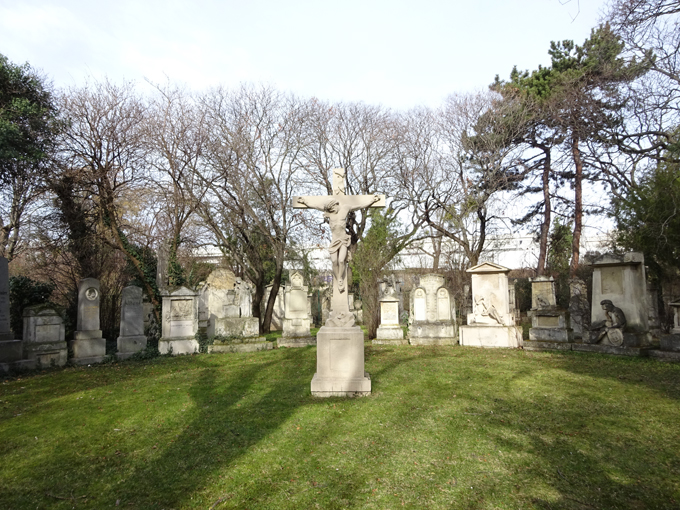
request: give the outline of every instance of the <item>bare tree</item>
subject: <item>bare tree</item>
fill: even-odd
[[[302,217],[290,207],[291,199],[303,189],[303,178],[298,171],[302,168],[301,152],[307,141],[305,137],[306,116],[304,103],[294,96],[283,94],[267,86],[256,87],[244,86],[233,92],[217,89],[204,96],[202,100],[211,134],[206,153],[206,164],[202,177],[208,192],[202,203],[201,216],[211,230],[219,247],[237,262],[255,286],[253,313],[260,318],[261,333],[269,331],[275,300],[280,286],[287,249],[296,231],[302,224]],[[271,278],[272,289],[262,317],[260,307],[266,286]]]

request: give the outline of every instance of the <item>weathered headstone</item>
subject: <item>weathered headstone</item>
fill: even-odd
[[[317,334],[317,370],[311,382],[312,395],[321,397],[363,395],[371,394],[371,378],[364,370],[364,333],[355,323],[354,315],[349,310],[347,282],[347,258],[350,238],[345,229],[347,216],[350,212],[369,207],[385,207],[385,197],[377,195],[351,196],[345,195],[345,169],[333,169],[333,196],[315,196],[293,197],[293,208],[311,208],[323,211],[325,217],[329,223],[332,235],[332,242],[329,248],[333,272],[333,289],[331,307],[328,320]]]
[[[573,339],[573,331],[570,327],[568,311],[557,308],[554,278],[546,276],[539,276],[530,279],[532,287],[532,308],[529,313],[532,320],[532,327],[529,332],[529,340],[524,342],[524,350],[571,350],[571,343]]]
[[[467,325],[459,328],[461,345],[481,347],[508,347],[512,348],[521,347],[523,343],[521,329],[514,325],[514,315],[510,313],[509,305],[508,276],[509,269],[491,262],[485,262],[466,270],[471,274],[472,292],[472,311],[467,318]]]
[[[574,278],[569,281],[570,293],[569,311],[570,317],[570,324],[573,329],[574,339],[582,339],[584,334],[588,335],[590,326],[590,305],[587,298],[587,287],[585,282],[578,278]]]
[[[200,347],[195,337],[198,330],[198,293],[185,287],[179,287],[171,292],[167,290],[162,297],[162,336],[159,341],[159,350],[161,354],[169,354],[176,355],[197,353]]]
[[[647,286],[643,254],[636,252],[631,252],[622,256],[609,254],[604,255],[593,264],[591,317],[590,334],[588,338],[584,335],[583,343],[575,343],[572,348],[576,350],[634,356],[646,356],[652,343],[648,323]]]
[[[668,334],[664,334],[660,336],[660,346],[658,350],[649,350],[649,356],[667,361],[680,362],[680,301],[668,303],[673,319],[673,326]]]
[[[210,336],[217,336],[213,344],[208,347],[209,352],[250,352],[273,349],[273,344],[259,335],[259,323],[258,318],[252,316],[252,297],[250,285],[240,277],[235,277],[231,271],[224,269],[218,269],[216,275],[214,271],[207,280],[207,288],[206,299],[209,312],[208,331]]]
[[[457,342],[455,316],[452,300],[448,291],[444,286],[445,281],[443,276],[435,274],[431,274],[420,277],[419,285],[412,293],[412,310],[409,329],[409,342],[413,345],[455,345]]]
[[[277,342],[279,347],[301,347],[309,345],[316,345],[316,339],[310,335],[310,321],[308,311],[308,287],[304,285],[303,275],[300,272],[296,271],[290,275],[290,283],[286,286],[284,291],[285,301],[285,317],[283,323],[283,330],[281,338]]]
[[[144,334],[144,321],[143,292],[141,288],[136,286],[128,286],[123,289],[121,299],[120,335],[117,340],[117,346],[118,350],[117,357],[120,359],[127,359],[137,352],[144,350],[147,344],[147,338]]]
[[[49,305],[36,305],[25,308],[23,312],[23,331],[24,349],[27,359],[32,360],[35,365],[39,367],[63,366],[67,363],[68,353],[67,344],[65,340],[65,328],[63,318]]]
[[[10,327],[9,275],[8,268],[8,262],[6,258],[0,256],[0,373],[7,373],[11,371],[31,369],[35,366],[35,361],[24,359],[24,354],[23,343],[21,339],[15,339]]]
[[[162,242],[156,252],[157,258],[157,263],[156,282],[159,290],[165,290],[168,286],[168,277],[169,255],[169,246],[168,242]]]
[[[78,300],[77,327],[74,333],[74,338],[70,345],[73,352],[73,362],[81,365],[102,362],[106,354],[106,341],[102,336],[102,332],[100,328],[100,304],[101,294],[99,281],[93,278],[81,279],[78,286]]]
[[[284,288],[280,286],[277,296],[276,295],[270,326],[270,330],[283,330],[283,322],[285,315],[285,303]],[[264,315],[264,311],[270,295],[271,295],[272,285],[266,286],[264,296],[262,302],[262,315]]]
[[[393,286],[389,285],[384,287],[384,291],[381,296],[379,301],[380,309],[380,325],[377,329],[376,334],[376,338],[372,342],[373,344],[394,345],[404,345],[408,344],[408,340],[404,338],[403,330],[400,324],[399,317],[399,299]]]

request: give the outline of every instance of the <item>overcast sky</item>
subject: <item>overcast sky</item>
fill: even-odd
[[[437,106],[448,94],[485,89],[497,73],[505,79],[514,65],[526,70],[549,64],[548,48],[551,40],[571,39],[581,44],[596,24],[606,0],[411,0],[345,0],[341,1],[263,0],[168,0],[160,1],[128,0],[104,1],[90,0],[0,0],[0,52],[16,63],[28,62],[51,78],[58,87],[84,84],[89,77],[99,79],[105,76],[116,82],[126,79],[145,84],[144,80],[181,82],[196,90],[219,84],[234,86],[241,82],[265,82],[300,95],[334,101],[362,101],[404,110],[418,105]]]

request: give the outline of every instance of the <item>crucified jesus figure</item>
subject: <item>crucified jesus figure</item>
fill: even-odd
[[[328,249],[332,263],[333,275],[337,282],[338,292],[343,293],[346,289],[346,281],[348,250],[351,240],[350,236],[346,231],[347,216],[352,211],[372,206],[381,200],[382,196],[377,195],[351,196],[338,195],[334,196],[315,196],[297,197],[297,204],[322,211],[325,219],[329,224],[332,235],[332,242]]]

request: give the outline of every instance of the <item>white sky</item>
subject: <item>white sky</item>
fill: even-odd
[[[144,84],[144,78],[157,82],[170,81],[184,83],[196,90],[219,84],[231,87],[243,82],[266,82],[299,95],[333,101],[362,101],[404,110],[419,105],[438,106],[447,95],[456,92],[468,92],[485,88],[497,74],[506,79],[514,65],[526,70],[549,64],[548,48],[551,40],[571,39],[580,45],[597,22],[606,0],[411,0],[348,0],[338,1],[286,0],[174,0],[156,1],[134,0],[0,0],[0,52],[16,63],[28,62],[51,78],[58,87],[84,84],[88,76],[97,79],[107,76],[117,83],[126,78]]]

